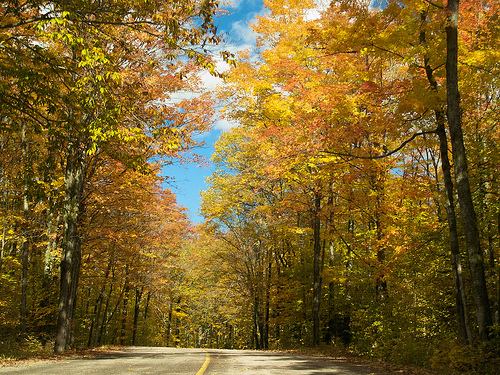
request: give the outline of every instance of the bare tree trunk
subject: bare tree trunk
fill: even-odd
[[[25,337],[27,330],[27,304],[28,282],[29,253],[29,242],[27,230],[27,224],[24,224],[24,236],[23,243],[21,248],[22,260],[21,291],[20,316],[20,327],[21,335]],[[28,202],[26,196],[23,199],[23,206],[24,220],[27,220],[28,210]]]
[[[495,312],[495,322],[496,324],[500,324],[500,262],[497,266],[497,300]],[[499,193],[498,204],[497,229],[498,233],[499,237],[500,235],[500,195]]]
[[[144,321],[146,321],[148,316],[149,304],[151,296],[151,292],[148,292],[147,296],[145,309],[144,314]]]
[[[480,238],[476,214],[474,208],[468,175],[466,153],[463,136],[460,108],[460,98],[458,84],[458,30],[459,0],[448,0],[446,9],[448,16],[448,22],[446,27],[447,45],[446,75],[447,97],[447,114],[449,127],[458,197],[466,243],[468,251],[470,271],[471,271],[472,290],[476,307],[476,313],[479,330],[480,341],[487,341],[489,335],[488,330],[492,323],[492,319],[488,294],[482,254],[480,243]]]
[[[272,263],[270,257],[270,252],[268,249],[267,254],[268,268],[265,276],[267,280],[265,290],[265,309],[264,316],[263,339],[263,349],[269,349],[269,331],[270,309],[270,296],[272,272]]]
[[[6,191],[4,191],[5,209],[4,208],[3,222],[2,237],[0,249],[0,275],[2,274],[3,270],[3,265],[4,253],[6,242],[7,219],[7,198],[8,196]]]
[[[134,346],[136,345],[136,341],[138,326],[138,322],[140,311],[140,305],[143,293],[143,288],[140,289],[136,287],[135,294],[135,300],[134,313],[133,324],[132,341],[132,345]]]
[[[56,235],[58,231],[58,226],[60,219],[59,213],[54,220],[54,213],[52,207],[50,207],[47,216],[47,246],[45,251],[44,268],[44,277],[47,281],[51,278],[52,274],[53,261],[54,261],[53,253],[57,246],[58,245]]]
[[[108,266],[106,270],[102,286],[95,304],[94,309],[94,315],[89,332],[88,347],[97,345],[98,333],[99,324],[102,308],[104,298],[104,294],[106,287],[107,282],[112,265],[112,262],[108,262]]]
[[[251,346],[252,349],[261,349],[260,344],[260,338],[261,334],[260,329],[260,316],[259,312],[260,304],[259,299],[255,292],[254,298],[253,309],[253,328]]]
[[[170,346],[171,336],[172,327],[173,317],[173,313],[174,299],[173,294],[170,299],[170,303],[168,315],[167,330],[166,345],[167,347]]]
[[[105,306],[102,318],[102,323],[98,334],[95,342],[96,346],[101,345],[103,342],[103,337],[108,324],[110,320],[110,318],[108,318],[109,307],[111,299],[111,297],[113,293],[113,284],[110,284],[110,289],[108,293],[108,297],[107,297]],[[114,279],[114,274],[113,277]]]
[[[130,287],[128,279],[128,266],[127,268],[127,274],[125,282],[124,292],[122,313],[122,317],[120,335],[120,343],[121,345],[125,345],[126,333],[126,326],[128,314],[128,309],[129,297]]]
[[[437,128],[437,132],[440,142],[440,148],[442,167],[446,196],[446,209],[449,232],[449,236],[452,268],[455,287],[455,295],[457,314],[458,334],[460,342],[472,344],[472,335],[467,306],[467,301],[462,273],[461,258],[455,208],[454,208],[453,185],[451,174],[451,167],[448,156],[448,148],[447,139],[444,126],[444,114],[437,110],[436,112]]]

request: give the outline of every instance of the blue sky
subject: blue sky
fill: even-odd
[[[193,150],[193,152],[206,158],[209,165],[208,167],[192,163],[182,165],[177,164],[164,167],[163,174],[169,177],[168,187],[177,195],[178,205],[188,208],[190,220],[196,223],[202,222],[203,218],[198,214],[201,202],[200,191],[206,189],[206,179],[215,169],[209,160],[214,150],[213,144],[220,136],[223,131],[229,129],[232,125],[224,121],[217,121],[211,131],[200,135],[195,138],[199,142],[204,141],[206,145]],[[247,22],[253,22],[256,15],[265,13],[262,0],[239,0],[225,1],[226,6],[222,0],[220,8],[229,10],[228,14],[217,18],[216,23],[220,32],[225,34],[226,43],[221,48],[233,52],[252,48],[255,44],[255,37]],[[213,90],[221,81],[207,74],[201,77],[206,87]],[[220,63],[220,67],[224,68],[224,64]]]

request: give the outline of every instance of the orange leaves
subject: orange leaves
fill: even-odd
[[[177,252],[184,239],[189,233],[189,225],[185,211],[177,206],[175,196],[168,190],[163,190],[160,186],[161,180],[154,173],[147,175],[141,174],[125,168],[122,164],[110,160],[98,169],[91,185],[95,190],[88,204],[89,217],[93,219],[88,222],[88,243],[85,248],[94,250],[87,255],[96,262],[112,262],[115,266],[127,265],[135,267],[135,271],[129,275],[138,279],[142,279],[152,272],[161,273],[162,260],[155,263],[155,259],[165,258]],[[84,266],[91,267],[91,263]]]
[[[385,206],[377,208],[376,199],[385,199],[379,187],[370,185],[381,175],[388,180],[397,180],[397,170],[406,168],[401,152],[386,160],[378,162],[357,160],[356,155],[364,158],[377,157],[397,148],[419,129],[433,130],[429,109],[439,105],[443,97],[430,91],[421,62],[425,58],[433,57],[431,45],[441,46],[442,41],[431,22],[437,17],[436,12],[427,14],[428,25],[424,23],[420,13],[425,10],[409,2],[388,2],[387,7],[376,10],[369,7],[367,2],[334,1],[326,13],[317,12],[317,18],[306,16],[315,7],[309,3],[303,5],[293,1],[268,1],[269,14],[259,18],[255,30],[261,34],[262,48],[258,62],[253,64],[246,60],[228,75],[228,87],[224,89],[224,99],[231,101],[225,110],[228,116],[242,123],[242,129],[233,131],[224,137],[226,150],[216,160],[241,163],[244,159],[245,172],[237,168],[235,180],[242,178],[249,183],[247,171],[252,171],[251,177],[260,176],[259,190],[271,181],[281,181],[286,184],[292,201],[299,207],[297,195],[319,188],[330,194],[329,184],[336,181],[340,187],[344,181],[346,189],[337,187],[336,193],[347,196],[350,188],[355,190],[361,205],[365,202],[371,210],[392,211]],[[425,30],[427,45],[420,44]]]

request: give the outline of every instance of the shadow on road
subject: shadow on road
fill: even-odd
[[[252,369],[263,373],[265,372],[282,371],[287,370],[291,373],[299,373],[303,375],[381,375],[390,375],[387,372],[361,364],[352,363],[342,359],[325,358],[300,355],[285,353],[276,353],[260,351],[236,351],[233,353],[229,350],[219,351],[221,350],[208,350],[215,359],[221,361],[231,361],[231,357],[238,361],[243,356],[252,358]]]

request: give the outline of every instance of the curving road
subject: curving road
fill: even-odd
[[[387,373],[360,365],[353,364],[340,360],[258,351],[166,348],[140,347],[131,347],[126,349],[86,358],[64,359],[40,361],[29,361],[13,366],[0,368],[0,374],[25,375],[80,375],[101,374],[105,375],[140,374],[164,375],[168,374],[177,375],[328,375],[386,375]]]

